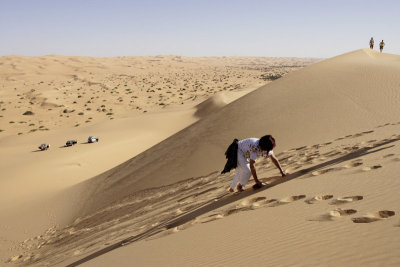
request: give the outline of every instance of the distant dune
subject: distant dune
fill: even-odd
[[[117,118],[121,116],[132,115],[196,104],[218,92],[225,92],[255,89],[269,82],[272,77],[279,76],[317,61],[319,59],[278,58],[224,57],[194,58],[170,56],[98,58],[88,57],[70,57],[54,55],[41,57],[6,56],[0,58],[1,97],[0,108],[0,139],[9,135],[20,135],[49,130],[79,127]],[[22,116],[27,111],[33,112],[32,116]]]

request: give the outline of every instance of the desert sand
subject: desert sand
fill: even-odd
[[[106,58],[68,57],[51,55],[43,57],[28,57],[12,56],[2,57],[0,63],[1,74],[0,131],[0,159],[0,166],[2,172],[0,201],[12,200],[12,205],[19,201],[26,201],[27,196],[43,195],[43,190],[51,191],[75,184],[108,170],[129,159],[226,104],[282,75],[316,61],[316,59],[276,58],[189,58],[171,56]],[[100,137],[101,145],[93,145],[89,147],[86,143],[89,135]],[[46,153],[39,153],[38,146],[42,143],[50,143],[51,149]],[[86,146],[64,147],[66,141],[73,139]],[[45,185],[38,187],[36,177],[40,177],[40,182]],[[9,188],[15,189],[9,193]]]
[[[19,242],[41,233],[47,229],[71,220],[71,214],[66,211],[71,201],[69,196],[65,202],[56,200],[57,208],[52,207],[51,197],[59,195],[66,188],[106,171],[133,157],[207,115],[217,111],[225,105],[261,86],[292,71],[320,60],[303,58],[245,58],[241,57],[219,58],[192,58],[172,56],[104,58],[74,57],[51,55],[42,57],[9,56],[0,58],[1,79],[0,118],[0,196],[1,210],[0,247],[2,263],[19,249]],[[101,138],[99,143],[87,144],[89,134]],[[41,153],[37,147],[42,143],[50,143],[50,149]],[[78,144],[72,147],[65,147],[65,141],[77,139]]]
[[[152,144],[137,150],[121,164],[107,167],[105,171],[91,178],[72,178],[73,182],[60,181],[56,192],[47,192],[46,198],[19,193],[30,200],[29,204],[7,197],[10,202],[2,212],[2,243],[10,248],[3,262],[20,265],[91,266],[232,266],[280,266],[284,265],[355,266],[396,266],[400,264],[398,241],[400,202],[398,173],[400,168],[400,110],[398,106],[400,98],[400,56],[362,49],[315,63],[291,72],[255,90],[251,88],[240,97],[218,94],[200,104],[179,104],[186,107],[178,108],[173,97],[169,109],[158,110],[152,102],[134,111],[142,115],[114,118],[115,128],[126,127],[128,120],[159,121],[161,134],[149,142],[150,127],[143,131],[143,143]],[[260,190],[252,190],[252,180],[243,193],[229,193],[227,189],[235,173],[219,174],[225,162],[224,151],[234,138],[259,137],[267,133],[275,136],[278,145],[274,151],[289,176],[282,178],[270,160],[259,160],[256,165],[259,177],[265,185]],[[0,140],[2,146],[23,137],[34,140],[36,134],[54,132],[54,142],[59,131],[77,135],[105,128],[101,123],[107,123],[101,117],[93,125],[73,127],[75,122],[58,129],[19,135],[15,133]],[[79,152],[110,158],[119,153],[112,149],[114,140],[107,143],[85,144],[72,148]],[[50,151],[30,154],[48,155],[49,159],[63,156],[67,148],[60,148],[56,152]],[[161,128],[178,122],[182,124],[165,131]],[[152,105],[152,112],[140,113]],[[31,227],[26,224],[28,217],[33,222]],[[31,182],[30,187],[40,187],[37,183]],[[203,100],[211,96],[205,93]],[[231,96],[231,102],[223,100]]]

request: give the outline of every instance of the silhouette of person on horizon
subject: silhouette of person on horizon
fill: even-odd
[[[380,43],[380,52],[382,52],[383,48],[385,45],[384,41],[382,40]]]
[[[372,36],[369,43],[370,45],[370,49],[373,49],[374,45],[374,40]]]

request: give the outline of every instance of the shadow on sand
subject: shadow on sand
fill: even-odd
[[[39,149],[31,151],[32,152],[42,152],[47,150],[42,150]]]

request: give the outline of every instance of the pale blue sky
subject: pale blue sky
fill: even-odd
[[[134,0],[7,0],[0,0],[0,56],[13,55],[40,56],[50,54],[89,56],[134,56],[157,55],[208,56],[255,56],[278,57],[292,56],[301,57],[330,57],[354,50],[367,47],[370,37],[374,37],[376,48],[382,39],[386,42],[384,52],[400,54],[400,1],[396,0],[297,0],[264,0],[171,0],[167,1],[155,0],[144,1]]]

